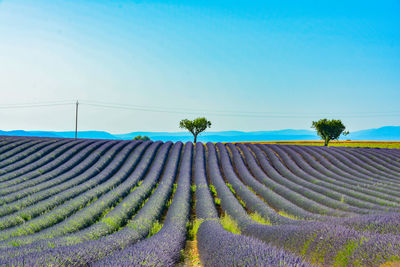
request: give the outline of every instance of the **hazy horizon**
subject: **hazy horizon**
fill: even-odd
[[[133,133],[138,133],[142,132],[147,133],[168,133],[177,134],[181,133],[192,137],[192,134],[186,130],[166,131],[143,131],[141,130],[125,132],[115,132],[104,130],[78,130],[78,132],[106,132],[113,135],[121,135]],[[207,134],[217,133],[224,132],[239,132],[246,133],[265,132],[269,132],[292,131],[308,131],[318,134],[314,129],[308,129],[304,128],[302,129],[286,128],[284,129],[278,129],[264,130],[252,131],[230,130],[223,130],[219,131],[213,130],[207,130],[201,133],[202,135]],[[60,131],[52,130],[28,130],[20,129],[8,130],[0,129],[0,131],[12,132],[13,131],[39,132],[72,132],[70,133],[76,132],[73,130]],[[388,125],[375,128],[369,128],[357,130],[349,133],[370,130],[375,130],[388,127],[400,127],[400,125]],[[347,137],[342,136],[343,139]]]
[[[214,124],[209,131],[267,131],[285,129],[311,129],[311,121],[326,117],[341,119],[350,131],[400,125],[400,74],[400,1],[337,1],[330,3],[311,1],[280,1],[275,3],[262,1],[107,1],[86,1],[2,0],[0,4],[0,91],[0,130],[53,131],[73,131],[75,126],[75,101],[79,99],[79,131],[93,130],[121,133],[138,131],[167,132],[179,132],[178,123],[181,119],[205,116]]]

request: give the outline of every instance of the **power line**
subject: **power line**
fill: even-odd
[[[42,102],[26,103],[8,104],[4,105],[0,105],[0,109],[9,109],[28,108],[46,107],[59,106],[64,106],[73,104],[73,102],[69,101],[50,101],[48,102]]]
[[[174,114],[205,116],[239,117],[254,118],[290,118],[294,119],[299,118],[310,118],[321,117],[321,116],[351,118],[389,117],[396,117],[400,116],[400,111],[357,112],[323,113],[314,114],[310,113],[302,113],[296,112],[295,114],[291,112],[266,112],[221,110],[214,110],[179,108],[135,105],[118,103],[87,101],[84,100],[78,103],[82,105],[92,107],[113,109],[137,111],[161,113]],[[76,105],[76,103],[69,101],[49,101],[47,102],[24,103],[14,104],[0,105],[0,109],[36,108],[43,107],[61,106]]]
[[[262,118],[313,118],[323,116],[338,116],[346,118],[359,118],[380,117],[391,116],[395,117],[400,116],[400,111],[396,112],[386,112],[388,113],[379,112],[375,114],[373,112],[365,113],[352,113],[355,115],[351,115],[332,113],[306,114],[300,114],[298,113],[295,115],[287,113],[281,113],[281,115],[278,113],[271,113],[263,112],[248,114],[252,112],[229,112],[201,111],[196,112],[194,111],[183,111],[166,109],[156,108],[149,107],[147,108],[140,106],[135,106],[120,104],[104,104],[93,102],[81,102],[83,105],[95,107],[116,109],[125,110],[143,111],[147,112],[166,113],[172,114],[195,115],[232,117]]]
[[[99,107],[106,107],[113,108],[128,109],[146,111],[163,112],[182,113],[182,112],[186,113],[191,112],[196,114],[201,113],[210,113],[217,114],[221,113],[226,114],[235,114],[233,115],[242,114],[246,114],[269,115],[293,115],[293,112],[259,111],[253,111],[231,110],[211,110],[203,109],[181,108],[177,108],[153,106],[147,106],[127,104],[106,102],[91,101],[87,100],[83,100],[81,103],[88,105]],[[316,115],[364,115],[389,114],[398,113],[395,115],[400,115],[400,110],[398,111],[381,111],[373,112],[375,111],[353,112],[337,112],[331,113],[327,112],[323,113],[319,113]],[[315,116],[315,113],[302,113],[302,115],[306,115]],[[300,114],[297,111],[296,114]]]

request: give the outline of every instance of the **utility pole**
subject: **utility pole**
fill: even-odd
[[[78,107],[79,103],[77,99],[76,104],[76,116],[75,120],[76,118],[75,123],[75,139],[77,139],[77,135],[78,119]]]

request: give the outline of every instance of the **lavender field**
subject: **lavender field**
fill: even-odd
[[[0,266],[186,266],[185,246],[192,240],[196,245],[200,262],[197,266],[400,266],[400,150],[394,149],[328,147],[263,144],[184,143],[78,139],[44,138],[0,136]]]

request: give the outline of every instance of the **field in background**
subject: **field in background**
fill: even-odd
[[[400,149],[400,141],[331,141],[328,146],[349,147],[364,147],[379,148]],[[260,141],[256,142],[236,142],[239,143],[249,143],[270,144],[294,145],[306,145],[319,146],[323,146],[323,141]]]

